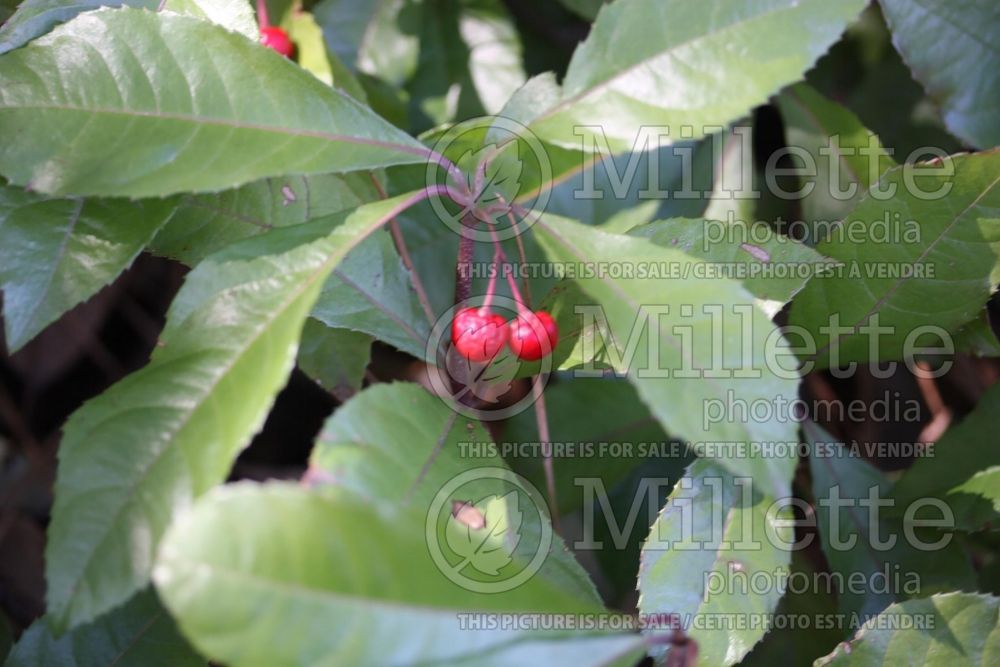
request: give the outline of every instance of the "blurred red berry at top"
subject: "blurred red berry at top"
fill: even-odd
[[[261,28],[260,32],[261,36],[260,40],[262,44],[276,51],[282,55],[290,58],[294,51],[294,47],[293,43],[286,32],[279,27],[270,26]]]

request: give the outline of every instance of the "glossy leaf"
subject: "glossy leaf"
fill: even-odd
[[[876,135],[869,131],[851,111],[826,98],[804,82],[784,90],[776,99],[785,126],[786,140],[796,156],[795,163],[805,174],[800,179],[800,187],[805,188],[800,198],[806,242],[819,241],[830,224],[843,219],[886,170],[897,165]],[[811,166],[799,163],[809,159],[815,166],[814,173]]]
[[[840,363],[901,359],[907,337],[920,326],[932,325],[952,334],[978,315],[997,280],[997,254],[1000,250],[1000,152],[953,157],[954,177],[934,173],[935,165],[909,165],[888,171],[878,185],[888,193],[892,187],[896,193],[888,199],[868,195],[847,216],[846,228],[831,229],[832,238],[817,245],[815,250],[844,264],[839,271],[825,273],[811,280],[793,302],[789,323],[804,327],[815,342],[816,352],[802,355],[804,359],[824,368],[836,353]],[[832,339],[829,333],[832,324],[849,329]],[[892,329],[876,335],[860,332],[876,326]],[[944,196],[927,196],[942,187],[948,188]],[[927,345],[927,338],[912,343]],[[916,187],[907,187],[911,178]]]
[[[609,234],[556,216],[546,216],[531,229],[552,260],[573,276],[592,301],[590,314],[604,328],[605,346],[612,340],[617,354],[611,365],[626,375],[668,433],[695,443],[695,452],[702,452],[709,443],[796,441],[794,419],[776,409],[771,420],[747,420],[728,415],[713,420],[708,411],[718,408],[725,414],[726,400],[737,396],[751,404],[758,399],[772,406],[780,395],[793,401],[798,380],[793,373],[780,377],[765,360],[765,340],[772,334],[771,344],[778,351],[784,344],[765,315],[754,306],[752,296],[735,280],[700,277],[702,261],[674,249],[657,246],[644,239]],[[750,474],[769,492],[782,489],[790,478],[794,460],[789,457],[733,456],[716,452],[718,463],[738,474]],[[738,318],[745,317],[752,323],[740,333]],[[625,258],[626,264],[617,275],[610,268]]]
[[[311,316],[330,327],[345,328],[368,334],[418,358],[424,358],[430,335],[430,326],[413,289],[409,272],[405,269],[388,232],[376,234],[357,246],[334,271],[332,277],[326,282]]]
[[[32,40],[45,34],[58,24],[68,21],[82,12],[90,11],[102,7],[119,7],[123,6],[156,10],[160,0],[25,0],[18,5],[15,14],[0,27],[0,54],[22,46]]]
[[[429,512],[436,495],[459,475],[482,470],[483,475],[458,488],[470,497],[448,498],[472,503],[504,497],[511,491],[508,469],[485,430],[474,422],[458,419],[447,403],[413,383],[371,386],[338,410],[325,424],[311,459],[311,476],[320,481],[326,480],[365,498],[370,504],[385,506],[386,511],[397,511],[401,507],[410,507]],[[588,576],[554,534],[548,557],[532,579],[546,579],[565,593],[591,605],[600,601]],[[548,517],[543,515],[544,508],[532,508],[535,517],[519,520],[520,530],[514,530],[507,554],[514,562],[511,570],[518,571],[537,554],[548,525]],[[507,504],[511,515],[519,511],[516,500]]]
[[[698,138],[711,132],[710,126],[723,126],[743,116],[783,86],[796,81],[839,36],[866,3],[860,0],[831,3],[821,0],[765,0],[749,3],[732,0],[712,0],[695,4],[679,0],[623,0],[602,8],[586,41],[578,47],[564,79],[561,101],[536,119],[530,126],[541,138],[563,147],[591,150],[590,139],[604,135],[616,152],[632,150],[640,126],[653,126],[669,133],[668,142]]]
[[[192,267],[208,256],[237,241],[264,233],[272,229],[300,223],[353,208],[378,199],[378,193],[367,174],[352,173],[343,175],[287,176],[257,181],[237,188],[212,194],[180,195],[170,199],[175,208],[168,223],[151,242],[150,248],[154,253],[176,259]]]
[[[71,417],[64,429],[47,550],[48,607],[54,628],[64,629],[90,620],[126,599],[147,582],[158,544],[173,515],[202,493],[225,479],[233,460],[259,428],[293,366],[300,331],[326,277],[348,250],[377,228],[400,200],[395,198],[359,208],[344,219],[339,216],[281,230],[233,246],[201,263],[189,276],[170,309],[164,331],[149,364],[89,402]]]
[[[248,0],[165,0],[160,12],[164,10],[204,19],[232,31],[239,33],[256,42],[260,36],[256,17],[253,8]]]
[[[3,307],[6,342],[11,351],[17,350],[68,310],[91,297],[128,267],[157,232],[172,216],[171,206],[159,201],[130,202],[125,200],[75,199],[50,199],[10,186],[0,186],[0,286],[4,294]]]
[[[390,515],[341,488],[319,493],[288,484],[253,485],[245,483],[215,490],[175,524],[165,540],[155,575],[157,586],[187,636],[205,653],[234,667],[253,665],[447,663],[469,661],[484,665],[511,665],[507,651],[533,659],[587,656],[582,665],[596,665],[641,655],[638,639],[495,630],[460,627],[463,612],[525,611],[567,613],[596,611],[538,577],[500,594],[473,593],[457,586],[438,569],[428,553],[424,531],[424,511],[413,508]]]
[[[502,2],[495,0],[446,0],[430,3],[395,0],[324,0],[313,10],[330,47],[343,62],[403,93],[406,100],[409,125],[416,133],[449,121],[498,112],[510,96],[525,81],[519,36]]]
[[[629,232],[630,236],[645,238],[662,247],[673,247],[689,255],[722,265],[718,274],[737,279],[756,297],[786,303],[813,276],[834,262],[826,258],[807,246],[775,232],[767,224],[736,221],[728,223],[715,220],[692,220],[679,218],[654,222],[634,228]]]
[[[786,513],[774,502],[788,499],[789,487],[778,497],[772,496],[746,478],[739,481],[722,467],[703,459],[694,463],[670,495],[643,548],[639,571],[640,611],[645,614],[675,615],[698,645],[698,665],[731,665],[737,663],[763,637],[767,617],[773,613],[784,591],[782,572],[787,575],[794,535]],[[737,580],[745,575],[749,580],[765,580],[769,584],[747,593]],[[713,625],[710,618],[746,618],[746,623]]]
[[[154,592],[148,590],[136,595],[121,607],[60,637],[55,637],[45,618],[38,620],[24,633],[5,662],[3,667],[94,667],[98,665],[114,665],[118,667],[206,667],[208,663],[195,652],[180,634],[173,620],[162,606]]]
[[[310,317],[304,326],[298,354],[298,366],[321,386],[341,401],[346,401],[360,390],[370,358],[372,339],[369,335],[345,329],[331,328]]]
[[[996,101],[1000,95],[1000,48],[995,37],[1000,27],[1000,6],[990,0],[964,0],[960,2],[934,2],[930,0],[880,0],[884,15],[893,37],[893,42],[917,79],[940,107],[945,124],[951,132],[969,144],[979,148],[989,148],[1000,144],[1000,124],[995,115]]]
[[[911,526],[913,539],[906,530],[902,520],[892,516],[890,482],[880,471],[862,458],[860,453],[838,442],[809,421],[805,423],[804,434],[814,453],[809,460],[816,503],[815,511],[824,553],[832,571],[848,582],[850,577],[865,582],[864,586],[848,585],[830,587],[837,596],[840,612],[846,615],[856,614],[864,618],[873,616],[893,602],[943,591],[974,586],[974,576],[965,553],[954,539]]]
[[[273,51],[206,22],[183,16],[124,9],[89,11],[28,46],[0,57],[0,131],[10,138],[0,151],[0,171],[13,182],[44,192],[89,195],[158,196],[184,191],[215,191],[276,174],[332,172],[422,161],[428,151],[350,98],[330,88]],[[54,86],[45,73],[58,70],[63,74]],[[141,52],[144,69],[134,57]]]
[[[599,478],[605,489],[609,491],[633,469],[649,458],[670,459],[669,438],[629,383],[621,380],[593,378],[571,378],[561,376],[545,388],[545,400],[552,442],[565,443],[566,450],[554,463],[560,509],[564,514],[579,509],[586,499],[578,480],[585,478]],[[536,418],[533,409],[520,413],[505,422],[501,440],[513,448],[518,443],[539,443]],[[508,458],[508,462],[515,471],[529,479],[539,488],[545,488],[541,451],[537,448],[531,447]],[[615,405],[615,410],[581,410],[581,405]],[[674,459],[680,469],[688,462],[686,457],[679,456]],[[609,443],[621,444],[623,449],[607,447]]]
[[[841,666],[874,667],[902,664],[918,667],[969,666],[995,664],[1000,658],[1000,627],[998,623],[998,599],[989,595],[954,592],[892,605],[877,616],[867,621],[850,642],[842,643],[832,654],[814,662],[816,667],[831,665]]]

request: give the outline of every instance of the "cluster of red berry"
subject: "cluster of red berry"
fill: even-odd
[[[457,311],[452,324],[452,341],[458,353],[471,361],[478,362],[491,361],[507,343],[515,355],[522,360],[531,361],[538,360],[551,353],[558,341],[558,327],[551,315],[543,310],[533,312],[525,310],[508,324],[501,315],[492,312],[486,306],[479,308],[465,308]]]
[[[260,42],[264,45],[274,50],[287,58],[291,58],[294,52],[294,44],[285,30],[279,27],[270,25],[267,12],[266,3],[262,0],[258,0],[258,21],[260,28]]]

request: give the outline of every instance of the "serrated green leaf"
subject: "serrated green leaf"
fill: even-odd
[[[32,44],[0,57],[0,131],[9,138],[0,150],[0,172],[14,182],[43,192],[88,195],[158,196],[187,191],[211,192],[282,173],[328,173],[426,160],[429,151],[350,98],[330,88],[273,51],[206,22],[189,17],[122,9],[93,11],[79,16]],[[51,71],[62,73],[57,84],[48,80]],[[141,65],[134,54],[142,53]]]
[[[165,10],[204,19],[232,31],[242,34],[252,40],[257,41],[260,37],[256,16],[250,3],[246,0],[165,0],[159,11]]]
[[[320,385],[331,393],[341,402],[346,401],[360,390],[370,358],[372,337],[366,334],[345,329],[331,328],[310,317],[305,324],[300,343],[297,361],[300,368]]]
[[[846,583],[852,576],[866,583],[862,586],[850,585],[832,586],[831,592],[836,594],[841,612],[846,615],[857,614],[868,619],[893,602],[932,593],[974,586],[974,576],[965,553],[954,539],[946,539],[943,543],[929,549],[911,540],[901,520],[892,516],[893,510],[889,508],[891,483],[880,471],[863,459],[858,451],[849,449],[811,422],[806,422],[803,431],[813,453],[809,460],[816,506],[815,510],[823,549],[832,572],[838,573]],[[943,536],[911,527],[915,537],[925,544],[935,545]],[[873,506],[879,514],[873,516]]]
[[[531,228],[550,258],[573,277],[601,311],[590,310],[595,320],[603,313],[606,345],[612,340],[619,357],[611,360],[617,371],[626,375],[669,434],[692,442],[697,453],[705,452],[710,443],[797,442],[795,421],[776,407],[769,420],[735,418],[707,419],[711,405],[724,409],[737,396],[751,405],[758,400],[774,407],[779,400],[786,405],[795,400],[797,381],[793,374],[776,375],[773,366],[765,362],[767,338],[775,351],[785,345],[766,316],[753,305],[753,297],[735,280],[705,277],[697,265],[703,262],[674,249],[657,246],[644,239],[613,235],[557,216],[546,216]],[[731,455],[725,444],[726,454],[715,452],[717,462],[737,474],[749,474],[769,492],[782,489],[790,479],[795,460],[790,456]],[[741,333],[735,320],[741,312],[751,322]],[[722,308],[723,318],[712,317],[713,308]]]
[[[484,470],[493,472],[462,486],[462,491],[472,496],[451,499],[472,503],[508,494],[511,488],[507,480],[509,471],[489,437],[480,425],[456,417],[444,400],[434,397],[421,387],[413,384],[394,384],[369,387],[339,409],[325,424],[311,458],[310,465],[317,479],[331,481],[387,511],[395,511],[401,506],[418,508],[426,513],[440,490],[451,480],[469,471]],[[567,594],[589,603],[598,603],[597,593],[587,574],[566,550],[557,536],[553,535],[553,542],[546,560],[534,577],[548,580]],[[536,520],[525,523],[511,551],[520,568],[538,553],[546,528],[536,514]]]
[[[286,176],[258,181],[233,189],[212,194],[180,195],[170,199],[175,208],[170,220],[151,242],[150,250],[156,254],[176,259],[190,266],[196,265],[207,256],[237,241],[264,233],[271,229],[292,225],[351,209],[380,198],[368,174],[350,173],[341,175]]]
[[[55,26],[71,19],[81,13],[103,7],[119,7],[124,6],[156,10],[160,0],[25,0],[17,6],[17,10],[11,18],[0,27],[0,54],[22,46],[30,41],[47,33]]]
[[[621,0],[602,8],[586,41],[577,48],[565,77],[561,101],[532,122],[531,129],[544,140],[566,147],[579,149],[592,150],[589,138],[605,136],[616,152],[632,150],[640,126],[669,127],[669,141],[696,139],[707,134],[706,126],[723,126],[741,117],[781,87],[799,79],[865,6],[864,0],[846,0],[832,4],[823,0],[766,0],[750,3],[734,0],[710,0],[693,4],[683,0]]]
[[[884,172],[897,165],[881,143],[878,137],[869,131],[851,111],[826,98],[805,83],[800,83],[785,90],[775,99],[784,121],[787,143],[810,156],[816,166],[815,177],[804,176],[800,178],[800,186],[811,190],[800,198],[805,234],[803,240],[811,243],[822,239],[822,230],[831,223],[843,219]]]
[[[633,635],[609,644],[608,637],[461,627],[461,613],[515,611],[576,613],[596,610],[537,577],[503,594],[473,593],[459,588],[438,569],[427,551],[423,511],[412,508],[388,515],[341,488],[319,493],[288,484],[249,485],[245,483],[217,489],[176,522],[165,540],[155,573],[156,585],[187,636],[207,654],[234,667],[357,664],[435,664],[470,661],[482,665],[510,665],[508,650],[523,657],[560,659],[564,650],[579,659],[583,646],[593,650],[580,665],[596,665],[628,653],[637,658],[638,641]]]
[[[783,574],[787,576],[794,536],[787,515],[787,504],[781,512],[773,503],[788,499],[790,488],[787,482],[782,496],[771,496],[745,478],[738,483],[733,475],[717,464],[699,459],[673,489],[643,548],[639,571],[640,611],[645,614],[675,615],[698,645],[698,666],[732,665],[739,661],[763,636],[768,618],[774,611],[784,591]],[[768,583],[748,593],[737,580],[744,577]],[[725,624],[725,618],[743,618],[743,623]]]
[[[924,87],[929,95],[941,108],[945,124],[952,133],[971,145],[980,148],[989,148],[1000,144],[1000,121],[996,116],[996,101],[1000,96],[1000,49],[995,38],[1000,27],[1000,6],[990,0],[963,0],[959,2],[935,2],[931,0],[880,0],[884,15],[893,37],[893,42],[917,79]]]
[[[867,195],[848,215],[844,224],[850,227],[830,230],[831,238],[816,245],[816,251],[843,264],[836,272],[826,272],[813,278],[793,302],[789,324],[802,327],[816,344],[816,354],[803,355],[803,359],[825,368],[834,350],[841,363],[902,359],[907,336],[922,325],[932,325],[952,334],[978,315],[998,280],[997,256],[1000,250],[1000,151],[953,157],[954,175],[949,177],[932,171],[940,165],[920,164],[903,166],[888,171],[879,182],[879,189],[896,188],[893,197]],[[865,334],[858,330],[877,326],[888,329],[882,334]],[[831,339],[832,324],[850,329]],[[925,194],[946,186],[947,194],[930,198]],[[919,190],[906,185],[910,178]],[[876,357],[870,348],[877,341]],[[914,342],[926,345],[926,338]]]
[[[720,265],[720,273],[738,280],[757,298],[785,303],[814,275],[827,265],[835,263],[807,246],[775,232],[765,222],[749,223],[742,221],[694,220],[678,218],[654,222],[631,229],[628,235],[648,239],[659,246],[676,248],[688,254]]]
[[[582,378],[569,379],[568,373],[546,387],[544,395],[552,442],[565,443],[568,450],[556,458],[554,465],[559,506],[563,514],[578,510],[586,498],[577,481],[582,478],[599,478],[606,490],[610,490],[632,470],[648,459],[669,459],[669,438],[637,394],[635,388],[626,381],[612,379]],[[505,421],[500,441],[513,447],[519,443],[539,443],[537,421],[533,409],[518,414]],[[508,458],[511,467],[541,489],[545,486],[541,452],[535,447]],[[602,449],[602,444],[621,443],[629,447],[628,453],[611,448]],[[581,410],[581,406],[614,405],[614,410]],[[679,469],[688,462],[687,457],[676,457]]]
[[[1000,660],[1000,625],[998,619],[999,599],[989,595],[953,592],[891,605],[877,616],[867,621],[850,642],[840,644],[833,653],[816,661],[814,667],[852,665],[859,667],[887,667],[893,665],[908,665],[914,667],[970,667],[995,664]]]
[[[993,477],[980,478],[974,482],[975,476],[1000,464],[1000,454],[996,447],[997,416],[1000,412],[1000,385],[994,385],[980,398],[976,408],[959,423],[949,428],[934,445],[933,456],[919,457],[892,488],[892,496],[901,509],[923,498],[938,498],[951,506],[958,527],[974,530],[981,529],[1000,518],[995,509],[993,494],[982,489],[981,483]]]
[[[171,216],[171,206],[161,201],[132,202],[123,200],[50,199],[10,186],[0,186],[0,287],[4,292],[3,307],[6,342],[11,351],[17,350],[68,310],[91,297],[125,270]]]
[[[179,633],[173,620],[163,607],[153,591],[147,590],[137,594],[121,607],[58,638],[54,636],[45,618],[40,619],[25,631],[4,664],[5,667],[93,667],[99,665],[113,665],[117,667],[207,667],[207,661],[196,653]]]
[[[161,338],[149,364],[116,384],[73,414],[64,429],[46,557],[48,610],[54,627],[64,629],[85,622],[121,603],[147,582],[159,540],[176,512],[226,477],[234,458],[261,426],[274,398],[291,371],[301,329],[327,275],[349,250],[383,223],[406,196],[365,205],[351,213],[283,229],[235,245],[203,262],[191,273],[171,306]]]
[[[366,333],[418,358],[424,358],[430,335],[430,326],[413,289],[410,276],[394,247],[392,239],[387,232],[373,235],[351,251],[326,283],[312,312],[311,316],[330,327],[345,328]]]

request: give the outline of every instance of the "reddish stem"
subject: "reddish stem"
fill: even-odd
[[[257,0],[257,11],[259,27],[262,28],[267,28],[271,25],[269,20],[267,6],[265,0]]]
[[[502,266],[502,257],[495,251],[492,264],[493,271],[491,275],[487,286],[486,295],[482,308],[483,311],[488,311],[495,295],[497,278]]]

